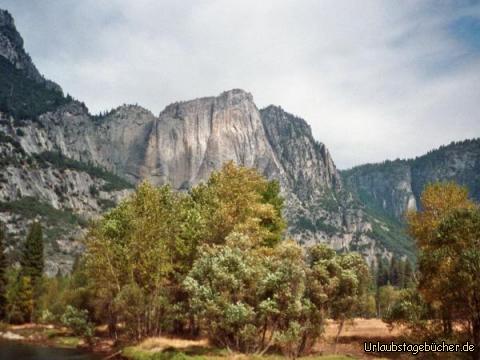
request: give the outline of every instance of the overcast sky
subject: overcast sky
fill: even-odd
[[[275,104],[307,120],[311,125],[315,138],[328,146],[338,167],[344,168],[363,163],[416,156],[450,141],[480,136],[480,3],[475,1],[435,1],[243,0],[239,1],[189,0],[156,1],[140,0],[0,0],[0,7],[10,10],[25,41],[25,46],[42,74],[60,84],[66,92],[85,102],[93,113],[126,103],[138,103],[157,114],[170,102],[218,94],[231,88],[242,88],[252,93],[258,107]]]

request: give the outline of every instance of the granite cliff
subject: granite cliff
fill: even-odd
[[[343,179],[351,190],[358,194],[364,204],[370,208],[379,210],[399,220],[403,220],[404,215],[407,210],[417,210],[419,206],[421,193],[428,183],[436,181],[453,181],[467,187],[472,198],[478,201],[480,200],[480,138],[458,142],[454,142],[446,146],[443,146],[424,155],[408,160],[387,161],[379,164],[367,164],[342,172]]]

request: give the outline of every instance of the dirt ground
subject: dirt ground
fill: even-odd
[[[338,344],[336,349],[338,354],[347,355],[360,359],[385,358],[382,354],[370,355],[365,353],[363,342],[368,341],[375,342],[379,341],[385,343],[398,339],[401,334],[401,329],[396,328],[391,331],[386,324],[379,319],[356,319],[352,322],[345,324],[340,336]],[[333,354],[335,351],[335,338],[338,328],[336,323],[329,321],[327,325],[323,339],[316,345],[315,350],[325,354]]]
[[[335,339],[338,328],[335,322],[329,321],[327,324],[325,333],[323,337],[314,348],[316,355],[330,355],[336,354],[350,357],[354,359],[382,359],[393,358],[378,354],[370,355],[364,352],[364,341],[378,342],[377,341],[386,343],[397,339],[401,334],[401,329],[390,330],[385,323],[378,319],[355,319],[354,321],[345,324],[341,334],[335,352]],[[167,348],[172,347],[180,350],[191,347],[201,348],[205,348],[209,346],[208,342],[204,339],[195,341],[161,337],[147,339],[140,344],[138,348],[149,351],[161,351]],[[398,356],[393,359],[401,359]],[[315,355],[312,359],[317,359]],[[409,358],[404,356],[402,359]]]

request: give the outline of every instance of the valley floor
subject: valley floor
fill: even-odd
[[[384,322],[378,319],[356,319],[353,323],[347,324],[341,334],[335,355],[335,338],[338,327],[332,322],[328,323],[324,336],[314,348],[314,354],[303,359],[308,360],[334,360],[357,359],[382,359],[381,354],[369,355],[363,351],[363,341],[378,342],[387,342],[398,339],[401,334],[398,330],[390,331]],[[278,360],[286,358],[279,355],[269,355],[257,357],[228,353],[228,351],[211,348],[206,340],[191,341],[164,337],[148,339],[135,346],[124,348],[123,355],[132,360],[158,360],[169,359],[176,354],[185,354],[194,358],[210,360],[235,359],[239,360],[254,359]],[[177,359],[183,359],[182,355]]]
[[[129,346],[122,349],[115,349],[111,341],[99,337],[93,350],[101,354],[103,358],[114,359],[119,359],[121,354],[124,359],[137,360],[184,360],[188,359],[221,360],[231,359],[244,360],[249,359],[280,360],[285,358],[279,355],[268,355],[260,357],[255,357],[231,353],[227,351],[211,347],[206,339],[194,340],[187,340],[176,338],[159,337],[147,339],[134,346]],[[366,341],[386,343],[398,339],[402,333],[397,329],[390,331],[385,323],[378,319],[357,319],[352,323],[346,324],[339,339],[336,353],[334,342],[338,326],[332,322],[328,323],[323,337],[314,348],[314,354],[303,359],[308,360],[382,359],[391,358],[400,359],[409,357],[395,357],[378,354],[370,355],[363,352],[363,342]],[[9,326],[0,330],[0,336],[10,340],[56,347],[67,347],[74,348],[87,346],[80,338],[71,336],[66,329],[45,325],[28,324],[20,326]],[[116,354],[117,356],[108,357]]]

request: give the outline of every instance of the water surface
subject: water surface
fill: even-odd
[[[99,356],[75,349],[69,349],[46,347],[36,345],[24,344],[17,342],[0,340],[0,359],[3,360],[101,360]]]

